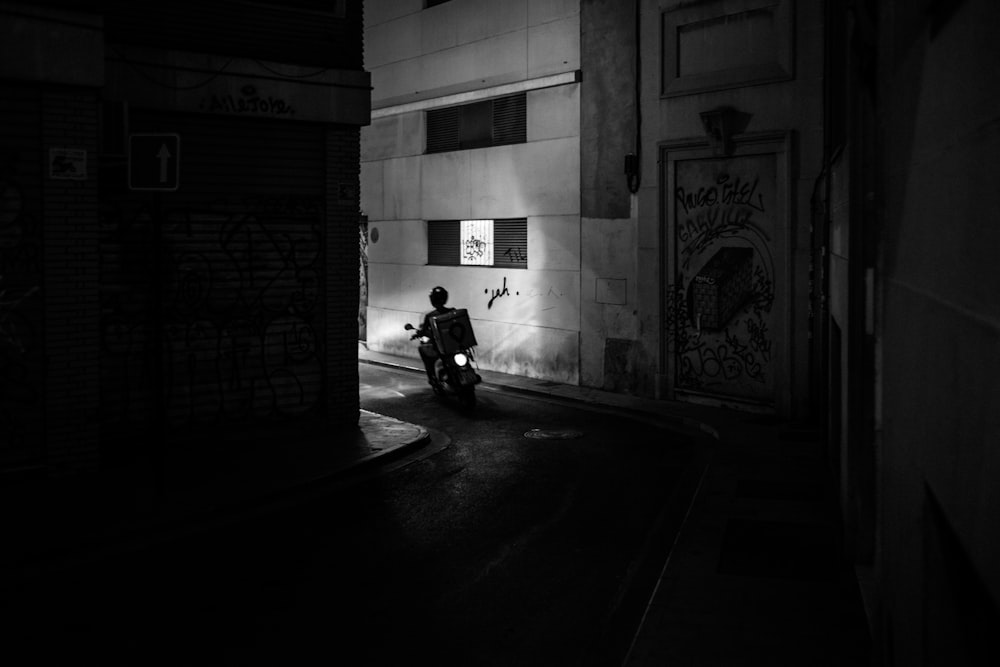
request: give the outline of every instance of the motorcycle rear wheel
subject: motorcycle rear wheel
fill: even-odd
[[[461,391],[458,396],[460,404],[466,409],[471,410],[475,408],[477,403],[476,394],[472,386]]]

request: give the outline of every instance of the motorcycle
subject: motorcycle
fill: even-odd
[[[475,385],[481,382],[481,377],[473,366],[474,358],[473,349],[477,343],[466,309],[455,309],[448,312],[428,318],[430,328],[430,332],[422,332],[409,323],[404,326],[405,331],[415,331],[410,337],[411,341],[419,338],[421,346],[435,357],[433,375],[428,378],[435,393],[440,396],[455,395],[462,406],[472,410],[476,404]]]

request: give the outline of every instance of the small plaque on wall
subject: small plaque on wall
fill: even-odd
[[[87,180],[87,151],[83,149],[78,149],[58,147],[49,148],[48,171],[49,178],[63,180]]]

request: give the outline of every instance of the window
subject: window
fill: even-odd
[[[514,219],[484,220],[441,220],[428,222],[428,264],[451,266],[485,266],[527,269],[527,227],[525,218]]]
[[[526,96],[524,92],[512,95],[463,105],[428,111],[426,127],[426,153],[432,153],[526,142]]]

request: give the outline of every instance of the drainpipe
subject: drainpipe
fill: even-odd
[[[641,124],[642,120],[641,103],[641,46],[640,32],[641,0],[634,0],[634,110],[635,126],[634,147],[633,152],[625,156],[625,171],[628,187],[632,194],[637,193],[641,182]]]
[[[811,368],[811,383],[818,396],[813,396],[813,409],[817,411],[821,429],[826,437],[829,433],[828,415],[829,401],[828,388],[829,370],[827,362],[829,358],[828,313],[829,278],[829,255],[830,201],[832,193],[831,170],[833,158],[831,130],[832,96],[830,74],[832,51],[830,28],[832,14],[836,9],[835,4],[827,0],[824,4],[824,22],[826,26],[824,41],[823,102],[823,147],[821,170],[815,181],[812,196],[815,211],[815,200],[821,195],[821,216],[815,216],[813,231],[813,291],[818,290],[809,333],[814,345],[819,345],[819,354],[810,353],[810,360],[818,362],[818,367]]]

